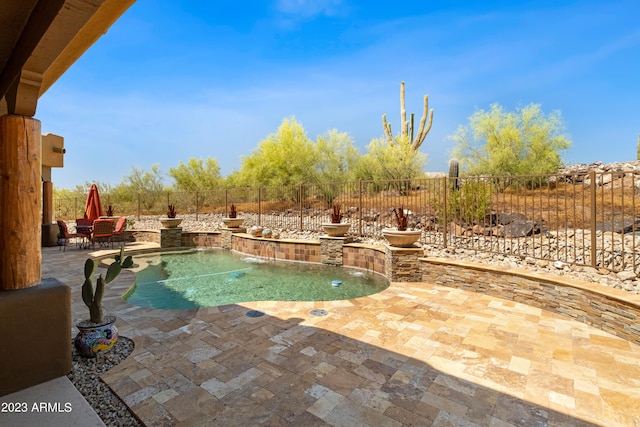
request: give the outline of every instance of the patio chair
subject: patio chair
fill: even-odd
[[[110,244],[113,249],[113,220],[107,219],[96,219],[93,223],[91,238],[92,246],[95,250],[95,243],[97,242],[101,247],[106,247]]]
[[[59,245],[59,250],[64,247],[64,252],[66,252],[66,247],[70,240],[75,238],[77,244],[77,240],[80,236],[76,233],[69,233],[67,225],[63,220],[57,220],[57,224],[59,229],[58,238],[57,244]]]
[[[89,241],[91,236],[93,220],[86,218],[77,218],[76,221],[76,232],[81,239],[81,243],[80,243],[83,248],[88,246]]]
[[[125,235],[126,225],[127,219],[124,217],[120,217],[117,221],[115,227],[113,234],[114,234],[114,238],[120,237],[121,244],[121,248],[124,245],[125,241]]]

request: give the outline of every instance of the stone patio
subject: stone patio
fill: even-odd
[[[155,310],[128,305],[120,298],[133,282],[133,274],[125,271],[108,289],[104,304],[117,317],[120,333],[136,341],[134,354],[103,376],[104,380],[148,426],[178,425],[363,426],[561,426],[568,425],[640,426],[640,346],[554,313],[507,300],[426,283],[395,283],[379,294],[347,301],[325,302],[257,302],[181,311]],[[73,249],[61,252],[54,248],[43,248],[43,277],[55,277],[72,287],[73,324],[85,318],[87,311],[81,300],[82,266],[89,252]],[[262,317],[247,317],[250,309],[266,313]],[[311,315],[313,309],[326,309],[326,316]]]

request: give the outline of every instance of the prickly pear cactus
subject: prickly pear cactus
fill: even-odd
[[[90,321],[94,323],[102,323],[104,320],[104,311],[102,303],[106,284],[114,280],[119,274],[122,268],[130,268],[133,264],[133,260],[130,255],[123,259],[123,248],[119,254],[115,256],[115,261],[108,266],[105,278],[100,274],[97,279],[94,288],[93,281],[98,262],[90,258],[85,261],[84,272],[85,280],[82,286],[82,297],[83,301],[90,311]]]

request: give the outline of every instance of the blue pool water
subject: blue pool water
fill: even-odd
[[[388,287],[389,281],[381,275],[352,269],[314,264],[268,261],[223,250],[213,250],[147,255],[134,256],[135,263],[141,267],[136,273],[136,284],[124,297],[129,303],[139,306],[163,309],[183,309],[214,306],[253,301],[324,301],[349,299],[374,294]]]

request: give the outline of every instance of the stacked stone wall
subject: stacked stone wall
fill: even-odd
[[[160,247],[163,248],[182,247],[182,230],[179,226],[175,228],[164,228],[160,229]]]
[[[421,269],[422,265],[420,259],[424,254],[423,249],[419,247],[401,248],[393,247],[385,245],[385,269],[386,276],[390,281],[407,282],[418,282],[423,281],[422,273]]]

